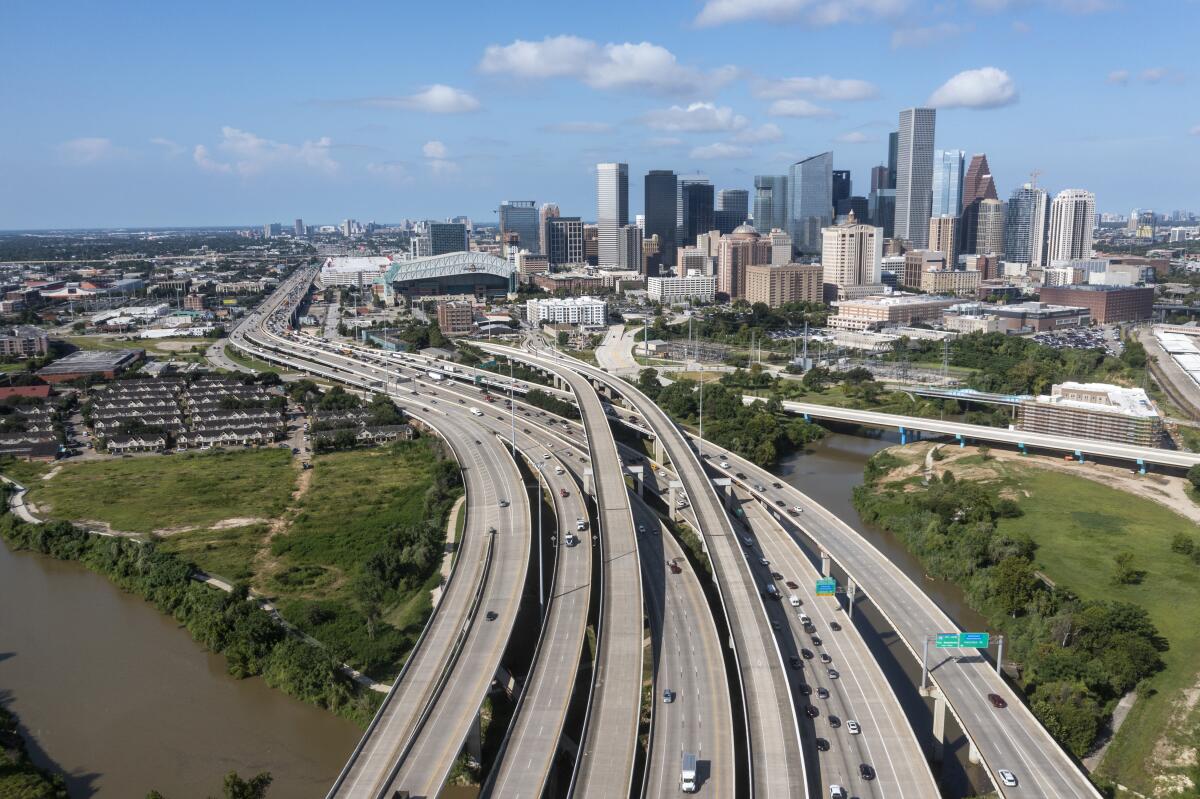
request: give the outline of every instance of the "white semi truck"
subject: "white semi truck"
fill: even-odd
[[[697,791],[697,757],[695,753],[685,752],[682,756],[681,774],[680,781],[680,790],[685,793],[693,793]]]

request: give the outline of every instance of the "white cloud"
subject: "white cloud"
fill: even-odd
[[[458,163],[449,159],[449,150],[441,141],[432,140],[425,143],[422,147],[422,153],[426,160],[427,165],[435,176],[443,176],[457,172],[459,168]]]
[[[1143,81],[1150,83],[1156,83],[1167,77],[1169,73],[1167,69],[1162,67],[1154,67],[1142,70],[1138,77]]]
[[[1110,72],[1106,80],[1108,84],[1122,85],[1127,84],[1130,78],[1130,74],[1128,70],[1121,69],[1119,70],[1115,70]]]
[[[827,100],[850,101],[871,99],[878,95],[878,89],[873,83],[859,79],[840,79],[825,75],[816,77],[794,77],[771,81],[760,81],[755,88],[755,95],[764,99],[784,98],[799,95],[808,95]]]
[[[433,84],[411,95],[400,99],[399,105],[404,108],[431,113],[444,114],[466,113],[478,110],[481,105],[477,99],[465,91],[443,84]]]
[[[1042,5],[1052,9],[1077,14],[1090,14],[1108,10],[1114,8],[1115,4],[1114,0],[972,0],[972,5],[980,10],[988,12],[999,12],[1022,5],[1031,5],[1038,1]]]
[[[706,27],[758,19],[776,22],[801,21],[814,25],[825,25],[895,16],[908,6],[908,0],[708,0],[694,21],[697,26]]]
[[[177,156],[186,151],[186,148],[173,140],[161,137],[153,137],[148,141],[154,145],[160,147],[166,152],[168,156],[173,157]]]
[[[575,121],[548,124],[542,129],[551,132],[577,134],[595,134],[611,132],[614,128],[613,124],[601,122]]]
[[[695,147],[690,151],[689,156],[694,159],[708,160],[719,159],[744,158],[751,154],[750,148],[728,143],[718,142],[712,144]]]
[[[734,112],[730,107],[718,106],[709,102],[696,102],[684,107],[675,105],[668,108],[650,111],[643,115],[642,120],[650,129],[669,132],[705,132],[738,130],[743,128],[749,123],[745,117]]]
[[[1018,100],[1018,92],[1010,76],[1004,71],[994,67],[984,67],[979,69],[967,70],[956,74],[934,92],[928,100],[928,104],[935,107],[944,108],[962,107],[983,109],[1000,107],[1014,103]]]
[[[784,117],[812,118],[833,116],[831,111],[816,105],[805,99],[780,99],[771,104],[768,112],[771,116]]]
[[[243,176],[251,176],[273,169],[297,169],[332,174],[338,171],[339,165],[330,155],[332,140],[326,137],[296,145],[266,139],[249,132],[225,125],[222,129],[222,140],[215,146],[223,160],[219,160],[205,145],[197,145],[193,151],[193,160],[199,167],[208,171],[225,173],[234,172]]]
[[[117,156],[119,152],[110,139],[101,137],[81,137],[66,141],[58,145],[58,151],[62,159],[70,163],[79,165],[92,164],[109,160]]]
[[[737,141],[747,143],[758,143],[780,141],[783,137],[783,131],[779,126],[773,123],[767,123],[757,128],[743,130],[736,137]]]
[[[876,141],[876,139],[861,131],[851,131],[838,135],[834,140],[840,143],[857,144],[866,143]]]
[[[707,72],[679,64],[674,54],[665,48],[648,42],[601,45],[594,41],[570,35],[559,35],[536,41],[517,40],[508,45],[491,45],[486,48],[479,67],[486,74],[505,74],[533,79],[557,77],[574,78],[595,89],[616,89],[631,88],[666,94],[695,94],[719,87],[736,77],[737,70],[730,66]]]
[[[891,48],[896,49],[907,47],[928,47],[952,39],[972,30],[973,26],[948,22],[944,22],[932,26],[903,28],[893,31],[891,38]]]

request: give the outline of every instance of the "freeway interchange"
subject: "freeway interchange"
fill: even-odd
[[[840,785],[850,797],[923,797],[940,795],[916,732],[846,609],[812,592],[819,570],[806,551],[822,552],[866,594],[916,658],[929,631],[957,629],[926,595],[854,530],[797,490],[731,453],[703,459],[700,445],[630,383],[553,351],[479,344],[545,374],[580,409],[581,424],[560,419],[523,403],[519,396],[533,384],[511,381],[507,408],[493,404],[501,383],[489,372],[491,397],[469,370],[441,371],[433,360],[297,334],[291,325],[316,273],[299,270],[231,333],[231,344],[257,358],[366,392],[385,393],[419,423],[440,437],[463,469],[467,520],[448,582],[414,650],[328,796],[337,797],[437,796],[463,750],[478,760],[480,716],[486,696],[502,690],[514,697],[514,714],[482,788],[484,796],[676,796],[681,790],[681,761],[694,754],[699,794],[712,796],[827,797]],[[970,741],[971,750],[1003,797],[1098,797],[1090,782],[983,659],[963,650],[933,664],[930,690],[935,719],[949,709]],[[614,408],[633,412],[655,443],[655,458],[649,463],[613,437]],[[676,517],[696,533],[704,553],[689,552],[670,534]],[[510,675],[528,631],[534,629],[531,663]],[[535,524],[539,502],[557,522],[550,533]],[[989,692],[1008,698],[1008,710],[998,714],[987,702]],[[1004,784],[1000,770],[1017,774],[1017,785]]]

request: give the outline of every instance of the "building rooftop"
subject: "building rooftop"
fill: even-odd
[[[1035,402],[1092,411],[1115,413],[1138,418],[1155,418],[1159,416],[1157,409],[1153,406],[1144,390],[1139,388],[1128,388],[1111,384],[1097,383],[1082,383],[1070,381],[1053,386],[1051,395],[1040,395],[1035,398]],[[1095,402],[1067,398],[1064,393],[1085,393],[1099,395]]]
[[[893,295],[889,296],[879,295],[866,297],[860,299],[836,301],[832,304],[836,306],[847,305],[868,305],[882,307],[891,307],[909,305],[921,305],[933,303],[955,302],[955,298],[935,295]]]
[[[81,350],[70,354],[37,371],[39,375],[48,375],[113,371],[126,366],[142,356],[145,351],[138,349],[122,349],[118,350]]]

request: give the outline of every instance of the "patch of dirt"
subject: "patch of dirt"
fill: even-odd
[[[189,342],[158,340],[153,345],[154,349],[171,352],[190,352],[194,346],[198,346],[193,342]]]
[[[263,523],[267,523],[269,520],[259,517],[233,517],[216,522],[211,527],[212,530],[221,530]]]
[[[295,468],[300,469],[296,482],[296,486],[291,494],[289,507],[278,517],[269,521],[268,531],[254,557],[254,570],[257,576],[256,581],[261,587],[265,580],[278,571],[282,565],[271,553],[271,543],[276,536],[285,533],[291,522],[299,511],[299,503],[311,488],[315,468],[304,470],[300,465],[300,461],[294,460]]]
[[[174,527],[160,528],[153,531],[154,535],[162,537],[169,537],[180,534],[194,531],[201,528],[194,525],[183,525]]]

